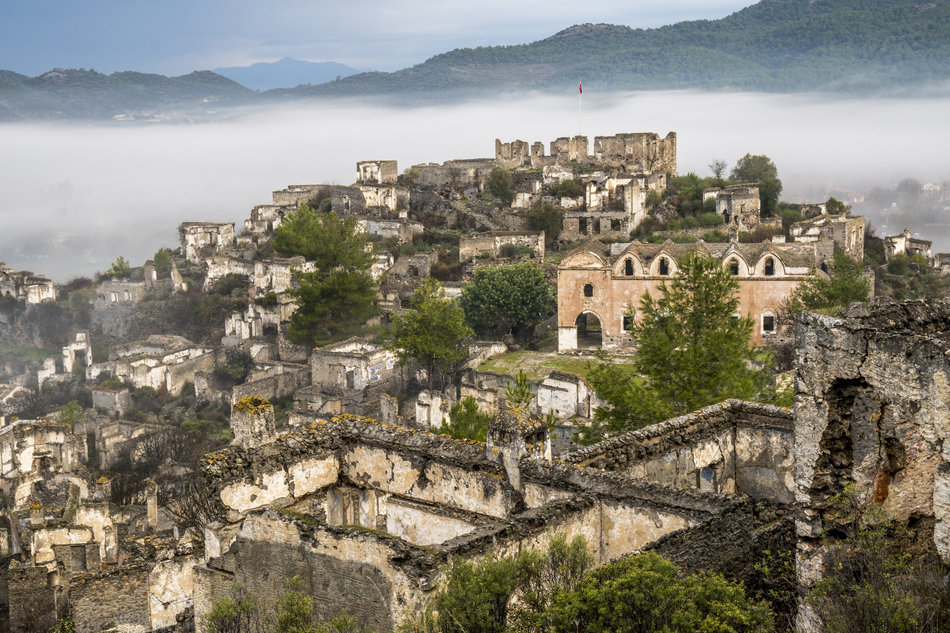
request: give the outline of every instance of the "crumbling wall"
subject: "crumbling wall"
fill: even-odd
[[[148,631],[151,627],[149,608],[149,572],[146,564],[127,564],[105,572],[76,577],[70,585],[69,592],[69,599],[74,618],[76,633],[98,633],[105,630],[129,627],[136,627],[140,631]]]
[[[601,468],[622,473],[632,478],[642,478],[678,487],[730,494],[739,493],[782,503],[791,503],[793,491],[793,461],[789,446],[792,441],[792,417],[789,411],[776,407],[732,400],[613,438],[562,457],[564,461],[594,468]]]
[[[149,571],[148,582],[150,630],[156,630],[176,625],[177,618],[193,607],[194,579],[193,569],[199,562],[197,556],[178,556],[157,562]]]
[[[838,532],[840,517],[829,509],[830,500],[850,486],[865,500],[882,506],[892,518],[903,521],[934,517],[934,545],[944,560],[950,560],[950,434],[947,412],[950,395],[950,362],[947,358],[950,302],[943,300],[930,302],[914,301],[898,304],[883,300],[851,308],[841,319],[807,313],[800,316],[796,325],[797,353],[795,439],[794,443],[796,499],[803,512],[797,523],[799,579],[807,584],[821,576],[824,541]]]
[[[461,261],[467,261],[487,254],[493,257],[500,257],[502,246],[510,244],[514,246],[530,248],[533,252],[532,256],[540,265],[544,257],[544,232],[509,232],[494,232],[486,235],[464,236],[460,238],[459,257]]]

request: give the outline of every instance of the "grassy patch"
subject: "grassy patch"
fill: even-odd
[[[44,349],[31,346],[16,346],[5,344],[0,344],[0,360],[7,361],[22,362],[27,363],[36,361],[41,362],[50,357],[55,357],[61,354],[61,350]]]
[[[557,354],[533,351],[515,351],[494,357],[478,367],[478,371],[484,371],[515,376],[519,370],[523,370],[531,380],[540,380],[553,371],[560,371],[577,375],[586,379],[590,372],[589,364],[597,364],[597,359],[590,356],[561,355]],[[621,356],[614,359],[618,364],[632,366],[633,358],[626,356]]]

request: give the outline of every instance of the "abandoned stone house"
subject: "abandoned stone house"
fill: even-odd
[[[106,372],[119,380],[131,384],[134,388],[149,387],[178,395],[186,383],[193,382],[196,372],[213,370],[215,365],[215,355],[212,349],[196,345],[183,337],[171,335],[151,335],[144,340],[112,348],[109,361],[90,364],[86,370],[86,379],[91,380]]]
[[[0,296],[9,296],[29,304],[37,304],[49,301],[56,301],[56,292],[54,283],[47,278],[40,275],[36,275],[30,271],[14,271],[0,261]]]
[[[361,184],[395,184],[398,178],[398,172],[397,161],[393,160],[378,160],[374,161],[361,161],[357,162],[357,182]]]
[[[761,220],[761,204],[758,186],[753,184],[738,184],[720,188],[714,188],[703,190],[703,201],[714,199],[717,213],[722,216],[724,225],[728,228],[737,231],[751,231],[759,225]]]
[[[339,415],[343,413],[365,413],[378,410],[378,401],[382,393],[391,387],[397,361],[394,353],[376,344],[360,338],[351,338],[344,341],[313,349],[309,358],[311,384],[294,392],[295,409],[319,415]]]
[[[759,244],[707,244],[701,241],[694,244],[642,244],[638,242],[605,245],[597,241],[592,241],[564,257],[558,267],[557,295],[558,309],[558,350],[562,352],[576,349],[615,348],[628,345],[631,341],[628,330],[638,316],[636,312],[640,299],[645,292],[658,297],[660,287],[677,273],[677,260],[688,252],[701,251],[718,260],[736,276],[739,284],[740,313],[753,318],[753,341],[761,345],[779,334],[779,310],[798,284],[807,278],[814,268],[814,248],[809,245],[763,243]]]
[[[543,264],[545,249],[545,237],[544,232],[516,231],[497,231],[483,234],[459,237],[459,259],[463,262],[478,258],[494,258],[501,257],[505,248],[524,250],[530,252],[530,256],[539,265]]]
[[[864,216],[851,216],[847,214],[833,215],[823,214],[791,225],[789,232],[791,241],[800,244],[813,244],[816,252],[816,265],[827,272],[832,262],[834,252],[843,252],[857,262],[863,261],[864,253],[865,220]]]
[[[181,251],[187,261],[197,264],[201,263],[205,254],[214,252],[233,245],[235,241],[234,223],[198,222],[184,222],[179,227],[179,235]]]
[[[901,234],[884,237],[885,255],[888,260],[895,255],[903,254],[908,256],[917,255],[923,256],[929,263],[932,259],[932,241],[926,240],[912,236],[909,229],[905,228]]]
[[[543,423],[535,417],[513,412],[500,414],[490,429],[487,444],[463,442],[348,415],[324,421],[302,413],[293,417],[295,431],[253,449],[234,447],[208,457],[204,466],[224,507],[220,521],[207,527],[205,564],[194,569],[196,623],[235,581],[258,596],[274,596],[283,578],[299,574],[322,620],[345,612],[357,617],[362,626],[390,631],[439,585],[443,565],[453,557],[473,558],[487,553],[508,554],[525,547],[542,547],[556,534],[583,535],[597,563],[661,543],[666,535],[685,530],[693,535],[667,544],[665,554],[688,557],[686,543],[703,531],[729,530],[731,554],[763,524],[754,518],[751,501],[735,492],[762,499],[791,497],[787,438],[791,431],[791,415],[784,410],[748,404],[727,404],[653,428],[652,441],[624,460],[636,476],[580,466],[586,456],[551,462]],[[788,525],[757,531],[754,542],[787,542]],[[645,473],[670,486],[639,479]],[[695,471],[706,468],[712,474],[696,477]],[[678,456],[676,466],[669,468],[670,454]],[[259,573],[265,560],[269,574]]]
[[[564,167],[575,165],[594,164],[609,168],[617,168],[631,174],[658,173],[676,175],[676,132],[670,132],[664,139],[655,133],[623,133],[610,136],[599,136],[594,138],[593,153],[589,153],[589,145],[587,136],[563,137],[551,142],[549,155],[544,155],[544,144],[540,142],[529,144],[521,140],[505,143],[495,139],[495,163],[511,170],[526,168],[541,169],[548,167]]]

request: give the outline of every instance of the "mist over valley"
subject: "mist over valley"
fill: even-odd
[[[560,98],[535,94],[505,94],[493,99],[418,107],[391,108],[368,101],[315,101],[282,106],[221,111],[218,121],[189,124],[6,124],[0,127],[5,149],[0,156],[0,210],[6,227],[0,236],[0,259],[15,268],[45,274],[59,282],[105,270],[119,254],[139,265],[161,246],[177,246],[177,225],[183,221],[235,221],[239,231],[252,206],[270,202],[270,191],[292,184],[350,184],[356,180],[355,163],[360,160],[397,159],[401,172],[415,163],[493,156],[495,139],[548,142],[578,133],[577,95]],[[942,184],[950,171],[944,150],[950,143],[950,128],[943,121],[950,99],[843,99],[820,95],[715,94],[694,92],[588,93],[584,97],[581,132],[589,137],[632,131],[677,132],[679,172],[709,175],[708,163],[719,157],[731,165],[745,153],[766,154],[775,162],[784,185],[783,201],[824,201],[833,189],[866,194],[876,188],[893,189],[903,179]],[[934,242],[934,250],[950,249],[950,233],[929,219],[908,226]],[[854,208],[879,228],[883,222],[880,209],[867,204]],[[887,231],[899,232],[904,226],[886,226]]]

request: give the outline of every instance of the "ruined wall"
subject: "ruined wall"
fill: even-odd
[[[642,478],[676,487],[730,494],[738,493],[782,503],[790,503],[793,499],[793,462],[790,447],[792,440],[792,417],[789,411],[776,407],[731,400],[614,438],[561,457],[565,462],[615,471],[636,479]]]
[[[69,599],[74,617],[76,633],[98,633],[105,630],[123,627],[138,627],[142,631],[150,630],[148,579],[149,574],[146,564],[127,564],[104,573],[81,576],[74,579],[69,588]]]
[[[231,402],[232,406],[241,399],[246,397],[255,396],[268,400],[272,400],[289,396],[304,386],[311,384],[310,366],[302,365],[281,364],[277,368],[277,372],[266,377],[246,382],[233,388],[231,394]]]
[[[52,629],[58,618],[65,615],[66,601],[61,590],[54,586],[54,582],[45,566],[41,567],[24,566],[16,562],[10,564],[8,580],[9,612],[9,626],[11,631],[47,631]]]
[[[508,244],[519,247],[524,247],[532,249],[533,253],[532,257],[540,264],[544,257],[544,231],[540,232],[496,232],[485,235],[467,236],[460,237],[459,255],[460,261],[467,261],[488,254],[493,257],[499,257],[503,246]]]
[[[426,562],[427,554],[400,541],[350,529],[337,529],[294,521],[292,517],[271,511],[247,516],[242,525],[236,539],[221,557],[209,560],[206,566],[195,569],[195,620],[199,631],[203,630],[201,617],[207,613],[214,600],[226,595],[234,581],[241,582],[247,591],[270,603],[280,595],[284,580],[296,575],[301,577],[301,592],[314,597],[315,618],[319,621],[327,621],[338,615],[347,614],[357,618],[360,627],[380,631],[392,631],[397,615],[413,604],[424,593],[419,589],[430,589],[429,577],[434,573],[435,561]]]
[[[148,604],[151,630],[174,626],[179,616],[193,607],[194,579],[193,568],[201,561],[195,556],[177,556],[170,559],[159,561],[150,570],[148,576]]]
[[[828,507],[829,500],[850,485],[864,498],[882,506],[890,516],[902,521],[924,517],[934,517],[934,545],[944,560],[950,560],[950,425],[946,411],[950,402],[950,362],[947,357],[950,302],[943,300],[928,302],[914,301],[898,304],[880,300],[848,310],[842,319],[804,313],[796,323],[797,346],[795,456],[796,500],[804,511],[797,525],[800,579],[807,583],[821,575],[822,541],[836,519]]]
[[[747,501],[692,527],[665,535],[645,549],[654,551],[673,562],[683,571],[691,573],[705,571],[719,573],[731,580],[743,581],[748,589],[762,574],[756,567],[762,563],[764,552],[768,552],[777,560],[783,560],[785,556],[791,557],[795,547],[794,522],[785,511],[759,502]]]

